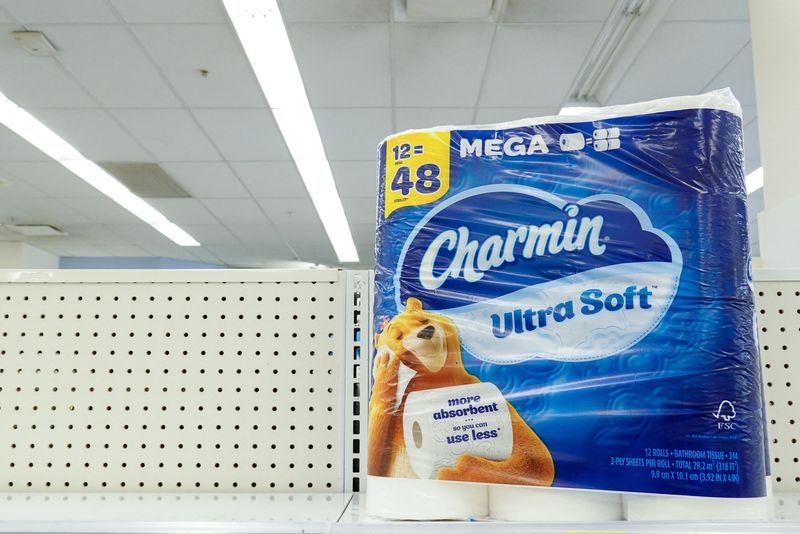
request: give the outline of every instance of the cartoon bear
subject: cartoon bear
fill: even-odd
[[[479,379],[466,371],[463,366],[459,336],[455,325],[447,317],[424,311],[421,301],[415,298],[408,298],[405,311],[395,316],[375,338],[377,353],[373,364],[374,381],[369,409],[368,475],[417,478],[406,454],[403,430],[403,413],[407,396],[412,392],[445,387],[480,383]],[[512,455],[506,460],[491,460],[468,454],[463,454],[452,468],[439,468],[436,479],[524,485],[550,486],[554,478],[554,464],[548,448],[509,402],[513,441]]]

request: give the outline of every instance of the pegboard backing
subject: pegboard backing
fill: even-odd
[[[756,274],[756,301],[758,334],[764,382],[771,468],[775,492],[796,492],[800,490],[800,432],[798,427],[800,420],[800,273],[772,273],[763,271]]]
[[[192,491],[337,491],[343,489],[344,395],[344,284],[335,270],[286,273],[265,271],[159,272],[87,272],[3,273],[0,290],[0,483],[8,491]]]

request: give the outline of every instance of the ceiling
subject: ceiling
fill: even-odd
[[[90,160],[109,162],[157,162],[191,197],[148,200],[202,243],[202,247],[182,248],[171,242],[0,125],[0,222],[53,224],[70,234],[65,237],[26,238],[30,243],[61,256],[156,256],[244,267],[285,266],[297,261],[334,265],[338,262],[235,34],[219,0],[0,0],[0,90],[79,149]],[[557,113],[580,66],[612,6],[613,0],[508,0],[499,22],[467,23],[391,22],[391,0],[282,0],[282,8],[292,44],[363,265],[370,266],[373,256],[376,146],[386,135],[400,130],[446,124],[486,123]],[[729,85],[743,104],[748,171],[760,166],[747,0],[675,0],[610,97],[608,104],[695,93]],[[9,33],[22,29],[43,31],[58,50],[53,57],[31,57],[16,44]],[[19,239],[6,231],[0,239]]]

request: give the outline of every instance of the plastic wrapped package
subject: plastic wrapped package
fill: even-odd
[[[581,116],[528,119],[502,124],[407,131],[387,138],[379,148],[374,327],[375,332],[368,434],[368,513],[395,519],[449,519],[487,516],[515,520],[608,520],[622,517],[621,494],[637,495],[625,502],[629,515],[685,499],[741,510],[765,496],[765,449],[760,369],[756,347],[743,169],[741,108],[729,90],[595,110]]]

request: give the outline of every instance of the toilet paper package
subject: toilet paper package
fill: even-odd
[[[453,499],[464,490],[477,518],[486,510],[479,491],[492,503],[494,517],[522,518],[535,504],[573,516],[579,501],[591,519],[617,518],[622,512],[618,492],[740,500],[765,496],[765,450],[760,371],[755,339],[743,165],[741,107],[730,92],[726,91],[597,109],[577,117],[547,117],[500,124],[407,131],[387,138],[379,147],[373,358],[368,434],[368,485],[379,479],[383,496],[407,507],[431,488],[445,488]],[[378,515],[403,517],[404,510],[384,509]]]

